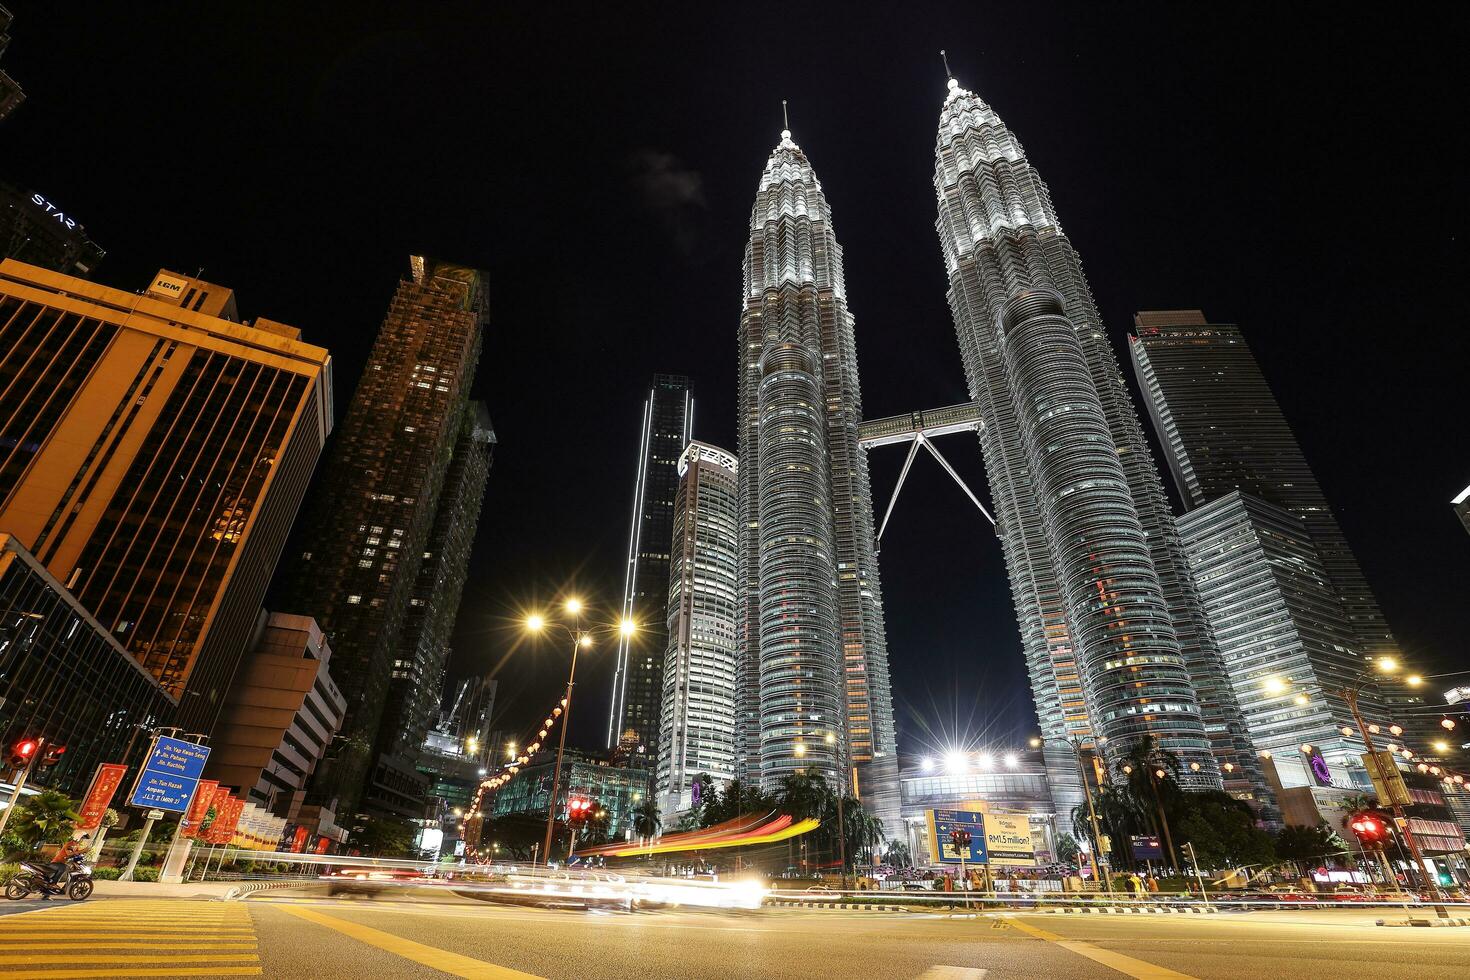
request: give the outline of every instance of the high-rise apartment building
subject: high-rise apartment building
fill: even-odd
[[[737,771],[771,789],[790,773],[815,773],[836,787],[849,788],[849,769],[856,768],[861,796],[893,835],[901,831],[894,721],[866,455],[860,450],[857,431],[862,412],[854,329],[831,210],[810,162],[786,130],[765,164],[752,211],[744,267],[744,300],[739,332],[740,601],[741,605]]]
[[[495,437],[486,406],[477,400],[465,411],[443,486],[398,643],[393,652],[392,674],[385,711],[379,734],[379,751],[390,753],[412,752],[419,747],[438,716],[451,640],[468,571],[469,560],[486,487]]]
[[[1360,757],[1366,749],[1360,736],[1344,736],[1341,729],[1357,727],[1341,690],[1353,686],[1364,665],[1334,587],[1304,521],[1289,511],[1240,491],[1233,491],[1188,512],[1178,523],[1189,561],[1255,747],[1274,754],[1276,768],[1286,786],[1324,785],[1323,773],[1314,773],[1300,746],[1312,745],[1339,786],[1369,785]],[[1360,696],[1360,707],[1368,722],[1381,724],[1387,741],[1388,714],[1375,691],[1367,689]]]
[[[675,497],[679,483],[677,464],[692,435],[693,407],[688,377],[658,373],[654,378],[644,405],[622,603],[622,616],[639,624],[636,636],[620,638],[613,680],[606,745],[611,748],[625,740],[645,747],[645,756],[653,756],[658,750],[664,655],[667,648],[668,591]]]
[[[737,601],[739,523],[737,459],[727,451],[699,442],[690,442],[679,459],[668,590],[668,639],[661,698],[660,744],[656,762],[656,792],[667,826],[692,806],[692,783],[704,773],[723,785],[735,776],[736,664],[739,619]]]
[[[348,709],[341,735],[309,786],[308,799],[321,805],[337,800],[337,814],[354,813],[366,780],[395,794],[394,810],[411,809],[416,774],[411,763],[390,764],[382,774],[372,771],[381,720],[404,627],[429,543],[442,490],[465,415],[487,313],[485,276],[475,269],[422,256],[410,256],[410,274],[396,289],[326,466],[314,491],[285,579],[277,585],[278,604],[316,618],[333,649],[333,675],[347,699]]]
[[[1185,784],[1199,789],[1221,786],[1221,766],[1230,763],[1231,791],[1250,796],[1265,789],[1216,646],[1186,567],[1177,528],[1077,255],[1058,222],[1048,191],[1015,137],[989,105],[951,80],[940,118],[936,154],[937,226],[949,285],[948,294],[971,393],[983,416],[982,449],[1059,812],[1068,813],[1083,797],[1067,738],[1091,746],[1106,736],[1105,752],[1115,758],[1147,735],[1183,759]]]
[[[1130,337],[1130,348],[1139,384],[1187,511],[1238,490],[1286,509],[1305,522],[1347,616],[1361,654],[1368,656],[1397,653],[1396,645],[1374,595],[1255,358],[1236,325],[1210,324],[1199,310],[1139,312],[1135,318],[1136,333]]]
[[[0,263],[0,531],[13,534],[180,703],[177,723],[189,731],[210,732],[252,633],[265,592],[332,422],[331,362],[326,350],[301,342],[298,329],[262,318],[240,324],[232,291],[196,278],[162,270],[143,293],[129,293],[6,259]]]

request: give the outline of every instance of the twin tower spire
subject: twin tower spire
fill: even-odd
[[[945,57],[948,91],[941,110],[935,156],[936,223],[949,284],[948,295],[970,392],[984,420],[979,439],[1043,736],[1053,741],[1047,757],[1058,815],[1065,821],[1083,793],[1067,739],[1099,746],[1114,760],[1150,738],[1180,757],[1185,785],[1218,789],[1225,762],[1234,780],[1254,783],[1260,771],[1184,560],[1177,530],[1076,253],[1061,231],[1045,186],[996,112],[954,80]],[[893,835],[901,829],[892,693],[867,460],[857,435],[862,413],[854,328],[830,206],[806,154],[792,140],[784,100],[782,138],[765,165],[751,214],[739,335],[740,555],[737,765],[739,776],[773,790],[787,775],[806,772],[855,790]]]

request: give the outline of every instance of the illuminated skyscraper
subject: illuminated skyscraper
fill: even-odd
[[[347,699],[349,709],[339,737],[307,789],[309,802],[329,806],[335,798],[339,817],[353,812],[368,782],[376,810],[401,813],[417,805],[424,785],[411,763],[374,753],[396,659],[406,659],[402,639],[456,443],[460,438],[487,313],[485,275],[478,270],[421,256],[410,256],[410,276],[398,284],[326,466],[310,500],[285,578],[274,588],[279,604],[317,619],[333,650],[333,675]]]
[[[700,442],[691,442],[680,458],[668,589],[668,640],[661,699],[661,740],[656,763],[657,796],[667,824],[693,805],[692,783],[699,774],[708,774],[720,786],[734,776],[736,696],[737,602],[739,515],[736,458],[728,452]]]
[[[1367,580],[1259,366],[1237,325],[1209,324],[1200,310],[1139,312],[1135,318],[1136,334],[1130,337],[1130,349],[1138,380],[1186,510],[1192,510],[1239,490],[1289,511],[1305,523],[1340,601],[1359,651],[1367,656],[1397,654],[1397,646]]]
[[[854,331],[831,210],[807,156],[784,131],[760,178],[744,265],[744,298],[739,337],[740,584],[741,617],[737,770],[770,789],[791,773],[815,773],[836,786],[846,786],[848,767],[856,767],[863,800],[894,834],[899,832],[895,736],[882,603],[875,551],[867,462],[856,435],[862,412]]]
[[[1183,783],[1199,789],[1221,786],[1221,765],[1230,762],[1231,789],[1245,796],[1264,787],[1245,727],[1184,559],[1178,531],[1075,251],[1061,229],[1045,185],[1025,157],[1021,144],[989,106],[951,79],[940,119],[936,152],[937,227],[949,283],[949,297],[970,389],[984,419],[981,445],[1043,736],[1091,745],[1106,736],[1105,752],[1116,758],[1149,734],[1184,762]],[[1047,754],[1059,810],[1067,813],[1082,796],[1071,751],[1053,740]]]
[[[610,749],[626,739],[633,746],[643,746],[650,761],[659,749],[660,698],[662,693],[664,656],[667,646],[667,607],[675,498],[679,482],[677,464],[692,433],[693,404],[686,376],[656,374],[644,406],[626,565],[622,616],[638,623],[638,634],[620,639],[614,674],[606,744]]]
[[[210,732],[253,632],[264,594],[332,423],[331,362],[326,350],[302,342],[299,329],[263,318],[241,324],[231,289],[162,270],[142,294],[114,289],[7,259],[0,263],[0,529],[19,540],[180,704],[176,723],[190,731]]]

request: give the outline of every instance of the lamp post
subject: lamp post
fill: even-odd
[[[1373,727],[1365,723],[1359,708],[1359,696],[1364,687],[1375,679],[1375,670],[1381,675],[1392,675],[1399,669],[1399,663],[1392,657],[1380,657],[1368,668],[1363,669],[1350,683],[1332,690],[1347,704],[1370,758],[1376,751],[1372,736]],[[1429,873],[1417,840],[1413,834],[1402,805],[1391,798],[1388,803],[1415,865],[1415,873],[1437,899],[1444,899],[1437,876]],[[1290,681],[1282,678],[1269,678],[1265,684],[1270,693],[1282,693]],[[1416,674],[1407,677],[1406,682],[1411,686],[1418,686],[1424,679]],[[1298,694],[1295,699],[1297,703],[1306,703],[1306,695]]]
[[[527,617],[525,626],[533,635],[559,629],[571,642],[571,659],[568,679],[562,705],[562,717],[549,800],[545,842],[541,850],[542,864],[549,867],[552,851],[552,843],[567,732],[569,726],[577,658],[580,649],[592,647],[595,634],[615,631],[629,638],[637,631],[632,619],[625,619],[616,627],[583,627],[582,617],[585,607],[580,599],[570,598],[564,604],[564,610],[571,619],[570,625],[547,620],[543,615],[533,614]]]
[[[1074,739],[1057,736],[1049,738],[1038,736],[1030,740],[1032,747],[1039,748],[1047,741],[1059,741],[1068,745],[1074,754],[1083,785],[1093,837],[1093,857],[1094,869],[1103,880],[1106,892],[1111,896],[1113,891],[1111,879],[1110,860],[1106,873],[1102,870],[1101,865],[1103,850],[1101,846],[1101,836],[1090,783],[1087,777],[1086,768],[1080,743]],[[1099,743],[1105,741],[1105,737],[1099,739]]]

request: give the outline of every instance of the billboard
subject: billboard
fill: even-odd
[[[1140,836],[1136,835],[1131,837],[1131,843],[1132,853],[1135,860],[1163,860],[1163,851],[1159,836]]]
[[[1037,862],[1029,817],[1025,814],[991,812],[984,815],[983,823],[989,863],[993,866],[1024,867],[1035,867]]]

